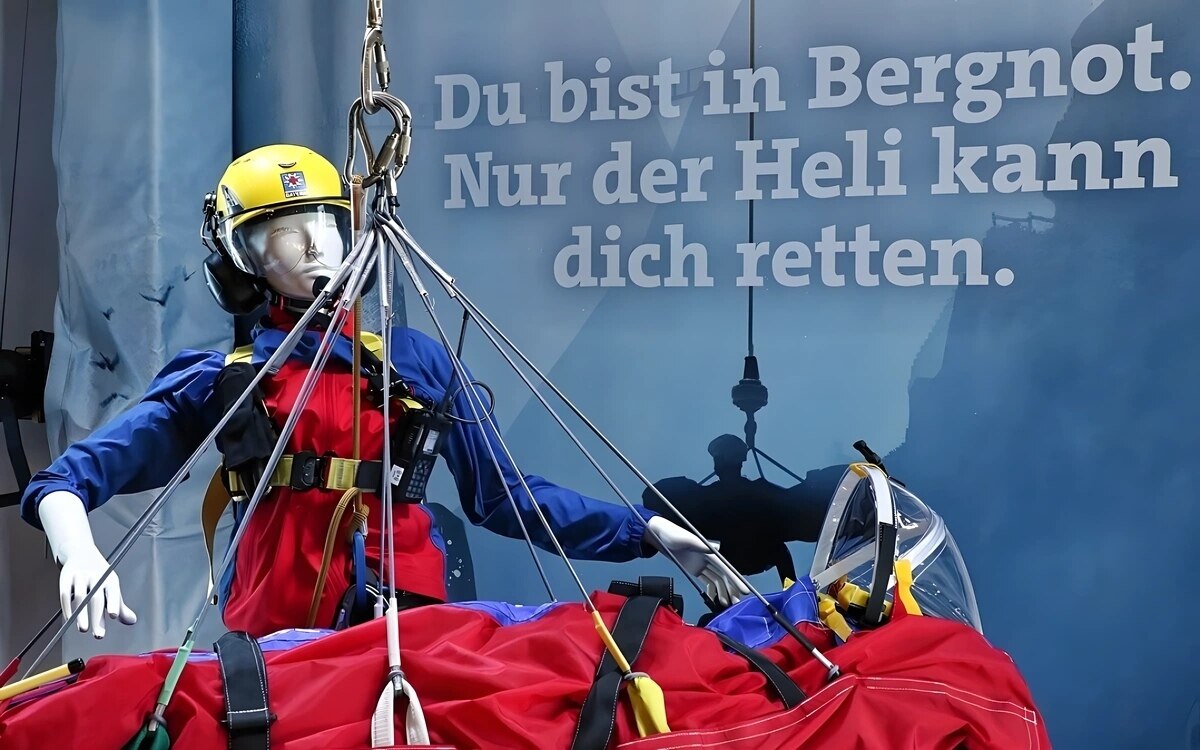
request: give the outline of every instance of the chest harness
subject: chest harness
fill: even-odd
[[[371,618],[371,598],[382,586],[366,562],[365,541],[369,511],[364,493],[379,494],[383,483],[382,461],[361,459],[360,420],[362,387],[352,387],[353,449],[351,456],[321,455],[305,450],[282,456],[270,478],[261,473],[277,441],[276,429],[260,389],[241,404],[215,441],[224,459],[211,481],[202,506],[202,525],[211,568],[215,532],[222,515],[232,503],[235,524],[241,522],[242,505],[261,481],[298,492],[317,489],[343,492],[333,509],[324,542],[322,562],[309,608],[307,627],[314,627],[336,545],[340,538],[350,545],[354,582],[342,598],[332,627],[342,628]],[[382,340],[372,333],[360,332],[353,353],[352,371],[367,381],[366,399],[377,408],[382,405],[383,377],[392,377],[393,402],[401,407],[401,417],[391,431],[391,477],[393,502],[420,504],[424,499],[426,486],[449,423],[447,402],[436,407],[417,398],[412,388],[381,362]],[[232,404],[246,389],[256,374],[250,345],[230,353],[213,391],[222,407]],[[348,523],[343,523],[347,510],[351,512]]]

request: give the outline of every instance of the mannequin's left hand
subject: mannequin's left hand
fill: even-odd
[[[714,555],[700,538],[683,528],[660,516],[654,516],[647,524],[645,540],[660,551],[670,551],[689,573],[700,578],[706,584],[708,596],[726,608],[750,592],[729,567]],[[710,542],[714,548],[718,548],[720,543]]]

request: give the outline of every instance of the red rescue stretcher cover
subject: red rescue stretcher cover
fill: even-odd
[[[785,637],[760,650],[790,674],[809,698],[788,711],[760,674],[742,657],[724,649],[711,631],[684,623],[671,609],[659,608],[635,668],[649,674],[663,688],[672,733],[639,739],[627,697],[621,695],[611,746],[632,750],[874,748],[882,750],[1049,750],[1050,744],[1043,721],[1013,661],[966,625],[932,617],[900,616],[877,630],[856,633],[836,648],[831,632],[809,621],[797,625],[842,668],[843,676],[827,684],[824,669],[793,640]],[[458,748],[568,748],[603,650],[589,616],[578,602],[526,608],[533,615],[512,620],[481,606],[436,605],[403,612],[399,617],[404,670],[423,703],[432,741]],[[271,747],[278,750],[350,750],[369,747],[370,719],[387,673],[384,623],[380,620],[332,634],[309,634],[297,646],[265,651],[271,708],[279,718],[271,727]],[[152,709],[174,654],[172,650],[148,655],[93,657],[73,684],[56,686],[0,704],[0,746],[5,750],[60,748],[119,749],[137,732]],[[219,722],[225,708],[217,661],[202,653],[186,667],[166,716],[173,749],[186,750],[227,747],[227,735]],[[594,600],[611,629],[624,598],[597,592]]]

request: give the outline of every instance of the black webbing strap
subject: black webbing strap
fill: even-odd
[[[790,709],[803,702],[807,696],[791,678],[787,673],[761,653],[721,632],[713,631],[720,641],[728,648],[744,657],[763,674],[779,695],[786,708]]]
[[[5,396],[0,396],[0,423],[2,421],[8,456],[18,487],[15,492],[0,495],[0,508],[20,504],[23,493],[31,479],[31,473],[23,447],[20,428],[15,408],[11,399]]]
[[[612,629],[612,635],[620,650],[633,666],[641,650],[654,616],[659,607],[676,598],[673,589],[673,580],[667,577],[648,576],[639,578],[638,585],[616,581],[610,589],[612,593],[624,593],[632,587],[637,590],[624,604]],[[605,649],[591,689],[583,704],[571,750],[605,750],[610,742],[616,715],[616,708],[623,676],[610,654]]]
[[[215,442],[223,457],[223,464],[227,470],[240,472],[256,467],[260,475],[277,442],[277,435],[263,404],[262,386],[256,385],[251,396],[243,400],[216,437]],[[214,385],[214,396],[223,413],[236,402],[249,387],[258,372],[249,362],[235,362],[224,367],[218,375]]]
[[[682,597],[674,593],[672,579],[668,577],[641,576],[636,584],[622,581],[613,582],[608,592],[628,596],[612,629],[614,639],[633,667],[641,650],[656,611],[662,605],[671,606],[682,615]],[[610,742],[614,726],[622,676],[611,656],[605,650],[592,685],[581,710],[571,750],[605,750]],[[802,703],[807,697],[786,672],[761,653],[722,633],[713,631],[725,647],[741,655],[763,674],[782,700],[786,708],[790,709]]]
[[[612,581],[607,592],[629,598],[642,595],[658,597],[682,617],[684,610],[684,601],[682,595],[673,592],[673,578],[660,576],[641,576],[636,583],[621,581]]]
[[[261,651],[256,641],[247,632],[229,632],[218,640],[215,647],[221,670],[225,700],[226,717],[223,721],[229,733],[229,750],[270,750],[269,725],[276,718],[269,710],[266,667]]]

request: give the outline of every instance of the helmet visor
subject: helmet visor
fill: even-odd
[[[222,223],[223,238],[236,264],[245,272],[262,277],[272,273],[287,273],[306,262],[319,262],[334,269],[341,264],[349,238],[349,212],[342,207],[329,204],[310,204],[266,211],[234,227],[232,218]]]
[[[229,220],[222,225],[226,245],[235,263],[241,270],[266,280],[271,287],[285,296],[304,299],[312,297],[312,285],[317,278],[331,276],[342,263],[350,238],[350,212],[342,207],[329,204],[311,204],[267,211],[234,227]]]

